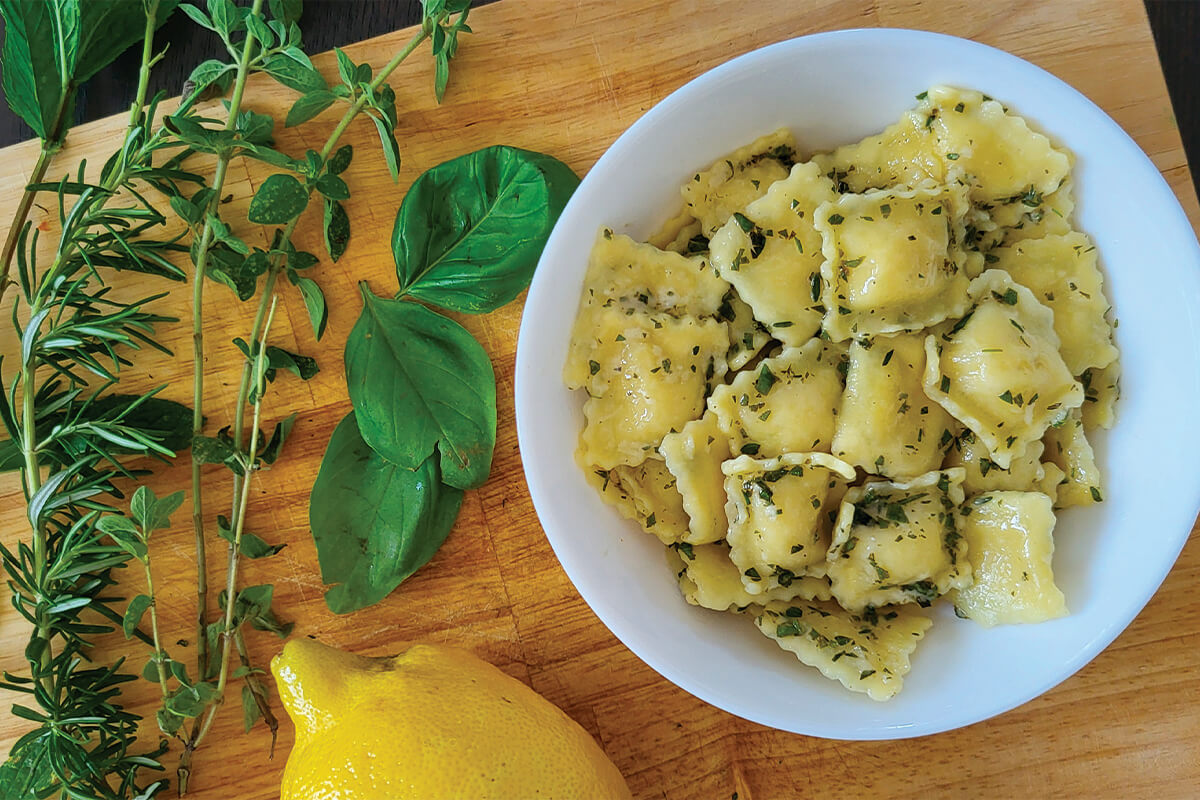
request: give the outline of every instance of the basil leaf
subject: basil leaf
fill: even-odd
[[[463,492],[439,482],[437,459],[431,456],[414,470],[406,469],[383,458],[366,444],[359,431],[355,413],[350,413],[335,429],[312,490],[309,515],[323,582],[334,585],[325,595],[327,605],[334,613],[346,613],[377,603],[391,593],[399,584],[431,559],[452,527],[460,506]]]
[[[437,450],[444,482],[466,490],[483,484],[490,471],[496,432],[495,379],[490,359],[476,340],[457,323],[414,302],[377,298],[363,287],[364,308],[346,343],[345,358],[348,389],[362,436],[372,449],[401,468],[416,469]]]
[[[269,176],[259,188],[251,202],[248,212],[248,220],[258,224],[285,224],[303,212],[308,202],[308,194],[303,185],[293,175],[277,173]]]
[[[393,230],[392,247],[402,293],[456,312],[475,313],[490,312],[515,298],[528,284],[550,231],[579,180],[568,167],[551,157],[505,146],[494,146],[446,162],[419,176],[403,200]]]
[[[44,140],[60,141],[67,129],[73,116],[74,92],[64,96],[62,87],[66,82],[60,71],[60,54],[63,42],[56,37],[51,3],[22,0],[1,0],[0,10],[5,22],[5,35],[2,56],[3,70],[2,79],[5,95],[12,110],[25,121],[37,136]]]

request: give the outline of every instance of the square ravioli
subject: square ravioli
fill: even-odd
[[[773,336],[787,345],[799,346],[813,336],[820,328],[823,312],[819,290],[823,240],[812,223],[816,207],[835,197],[832,181],[821,175],[816,163],[795,164],[786,179],[774,183],[765,195],[740,210],[712,237],[709,247],[713,266],[723,278],[736,287],[739,294],[753,309],[754,315]]]
[[[972,565],[973,585],[958,590],[953,598],[956,613],[988,627],[1000,624],[1035,623],[1064,616],[1068,613],[1063,594],[1055,584],[1052,569],[1054,516],[1049,496],[1035,492],[1010,492],[1002,491],[979,495],[963,507],[962,532],[968,544],[968,559]]]
[[[758,368],[739,372],[730,384],[716,386],[708,400],[708,407],[717,417],[721,428],[729,438],[732,452],[765,457],[777,457],[791,452],[829,451],[844,387],[843,375],[845,351],[842,346],[813,339],[801,347],[784,349],[777,354],[760,362]]]
[[[836,507],[846,484],[856,476],[853,467],[824,453],[793,453],[775,459],[759,460],[743,455],[722,465],[725,476],[726,512],[730,527],[726,539],[731,548],[730,558],[741,574],[743,583],[750,594],[757,595],[779,586],[788,586],[799,576],[823,574]]]
[[[1084,392],[1062,359],[1052,311],[1039,303],[1028,288],[1016,284],[1006,272],[990,269],[971,283],[970,294],[975,306],[946,334],[926,337],[927,363],[925,381],[925,393],[975,433],[990,453],[990,460],[1003,469],[1009,469],[1012,459],[1083,402]]]
[[[720,429],[715,415],[710,412],[698,419],[688,422],[680,431],[667,434],[658,448],[667,468],[675,478],[689,521],[689,532],[682,540],[695,544],[714,542],[725,539],[728,526],[725,510],[724,474],[720,465],[731,457],[728,438]]]
[[[995,100],[979,92],[935,85],[925,93],[919,110],[926,115],[926,124],[937,138],[937,148],[947,163],[946,182],[959,182],[969,187],[972,201],[981,202],[1019,198],[1030,192],[1044,194],[1054,192],[1067,177],[1072,163],[1067,154],[1054,148],[1047,137],[1030,129],[1027,123]]]
[[[981,492],[998,491],[1031,491],[1040,486],[1045,477],[1045,470],[1041,460],[1044,448],[1041,441],[1031,442],[1024,452],[1013,455],[1009,468],[1002,468],[992,461],[988,450],[970,429],[961,432],[952,443],[944,463],[944,467],[962,467],[965,471],[963,487],[968,498]]]
[[[872,482],[850,489],[842,502],[828,555],[827,571],[834,597],[845,609],[859,611],[870,606],[911,603],[927,606],[951,589],[970,585],[970,567],[965,558],[967,548],[957,529],[958,506],[964,501],[962,468],[931,472],[907,482]]]
[[[918,643],[933,623],[930,618],[911,607],[868,609],[861,613],[850,612],[833,603],[811,601],[807,602],[773,602],[765,606],[755,620],[758,629],[783,649],[793,653],[802,663],[817,669],[826,677],[838,681],[849,690],[865,693],[873,700],[885,701],[895,696],[902,688],[903,678],[910,670],[910,658]]]
[[[992,251],[994,267],[1008,272],[1016,282],[1029,288],[1038,300],[1054,311],[1054,328],[1061,342],[1060,349],[1064,362],[1073,375],[1079,375],[1087,369],[1105,367],[1117,360],[1118,352],[1112,341],[1112,329],[1107,317],[1110,307],[1104,293],[1103,280],[1099,270],[1096,249],[1083,233],[1072,232],[1067,235],[1028,239]]]
[[[1085,429],[1090,430],[1097,428],[1110,429],[1115,422],[1116,412],[1116,405],[1120,395],[1120,363],[1116,361],[1102,369],[1087,369],[1078,377],[1085,392],[1085,400],[1081,408]]]
[[[598,490],[604,500],[615,507],[625,518],[637,521],[645,531],[654,535],[667,544],[680,541],[688,535],[688,518],[676,487],[676,481],[660,458],[650,457],[637,466],[620,465],[611,469],[589,468],[585,466],[585,475],[589,483]]]
[[[696,173],[680,188],[687,210],[700,224],[700,236],[709,237],[730,219],[733,213],[746,207],[750,202],[764,195],[771,184],[786,177],[795,159],[795,142],[790,132],[784,128],[762,137],[718,160],[706,169]]]
[[[962,315],[968,307],[966,266],[969,256],[961,247],[966,204],[961,190],[951,186],[847,194],[818,208],[815,223],[823,238],[822,298],[825,309],[823,328],[833,340],[918,330]]]
[[[1018,197],[995,202],[980,203],[975,206],[986,218],[995,232],[991,238],[994,245],[1011,245],[1026,239],[1040,238],[1050,235],[1064,235],[1070,233],[1072,229],[1070,221],[1075,205],[1072,180],[1067,177],[1056,191],[1044,194],[1033,189]]]
[[[743,583],[741,574],[730,558],[730,548],[723,542],[699,545],[677,544],[668,549],[668,557],[675,569],[681,592],[688,603],[716,611],[740,611],[752,605],[761,605],[772,601],[809,600],[830,600],[829,581],[823,577],[807,576],[797,577],[786,585],[778,585],[759,594],[750,595]]]
[[[589,353],[585,387],[589,396],[584,405],[585,426],[580,437],[579,463],[609,469],[622,464],[636,466],[656,449],[665,435],[701,415],[710,387],[723,376],[726,366],[723,356],[729,344],[725,323],[638,313],[627,315],[609,307],[592,333],[599,342]]]
[[[572,330],[564,379],[569,388],[580,388],[588,384],[594,349],[607,345],[614,312],[628,316],[646,314],[726,321],[734,317],[729,303],[734,291],[704,259],[686,257],[643,244],[605,228],[598,235],[590,256],[579,311]]]
[[[941,464],[947,447],[952,441],[957,424],[944,409],[925,395],[923,385],[926,358],[922,337],[918,335],[895,335],[853,341],[850,347],[846,386],[832,447],[832,454],[870,473],[896,479],[912,478],[938,468]]]
[[[1103,501],[1101,477],[1092,446],[1087,438],[1081,411],[1077,409],[1072,411],[1062,423],[1047,430],[1043,440],[1045,447],[1043,458],[1048,462],[1056,465],[1063,472],[1055,494],[1055,505],[1060,508],[1091,505]]]
[[[879,134],[867,137],[856,143],[839,147],[831,153],[814,155],[813,159],[827,176],[833,180],[838,191],[861,193],[867,190],[904,186],[910,187],[929,182],[945,183],[945,159],[938,151],[932,130],[926,123],[927,115],[917,110],[908,110],[903,113],[898,121]]]

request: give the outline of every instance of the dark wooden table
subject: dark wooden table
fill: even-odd
[[[1200,188],[1200,46],[1200,0],[1144,0],[1195,184]],[[305,0],[301,24],[307,49],[312,54],[418,23],[421,15],[421,0]],[[192,67],[208,57],[222,57],[215,37],[193,35],[195,27],[178,13],[162,29],[159,41],[171,44],[165,60],[157,67],[151,91],[162,90],[177,95]],[[78,122],[92,120],[124,110],[132,98],[138,66],[137,54],[130,51],[113,65],[99,73],[81,93],[77,107]],[[0,148],[31,137],[31,131],[5,106],[0,105]],[[475,0],[477,6],[494,0]]]

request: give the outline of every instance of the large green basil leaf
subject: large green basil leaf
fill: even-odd
[[[143,40],[146,17],[143,0],[79,0],[80,12],[80,29],[78,39],[78,53],[74,67],[74,79],[77,84],[82,84],[110,63],[130,46]],[[179,4],[179,0],[159,0],[156,11],[155,27],[162,25]]]
[[[311,494],[309,514],[323,581],[334,585],[325,595],[327,605],[334,613],[346,613],[377,603],[429,560],[444,541],[457,516],[463,492],[440,482],[436,457],[429,457],[413,471],[396,465],[372,450],[362,437],[353,411],[335,428]]]
[[[448,309],[468,313],[487,313],[514,299],[528,284],[551,229],[579,181],[567,165],[549,156],[506,146],[493,146],[443,163],[420,176],[405,196],[394,224],[392,243],[401,293]]]
[[[5,22],[5,37],[3,49],[3,87],[10,106],[32,129],[39,138],[58,144],[72,123],[77,88],[129,47],[143,38],[146,18],[142,0],[0,0],[0,10]],[[156,16],[156,25],[161,25],[178,4],[178,0],[160,0]]]
[[[5,22],[5,36],[2,55],[3,67],[3,85],[6,97],[12,110],[25,121],[40,139],[60,138],[60,130],[65,131],[73,114],[74,92],[64,93],[63,88],[65,83],[60,66],[60,55],[65,42],[56,32],[62,26],[56,26],[52,4],[25,0],[1,0],[0,10]],[[77,33],[78,7],[74,11],[74,23],[69,27]]]
[[[364,441],[384,458],[406,469],[416,469],[438,449],[443,481],[462,490],[482,485],[490,471],[496,432],[495,380],[491,362],[480,344],[459,324],[412,301],[377,298],[363,287],[364,308],[348,338],[344,354],[348,388]]]

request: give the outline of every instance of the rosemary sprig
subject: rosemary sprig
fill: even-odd
[[[39,266],[39,234],[19,215],[14,253],[18,290],[10,317],[22,349],[12,375],[0,375],[0,414],[9,438],[0,449],[17,449],[31,537],[0,553],[16,607],[33,629],[26,653],[28,676],[6,674],[3,687],[25,694],[29,704],[15,704],[13,712],[38,726],[16,742],[0,773],[0,796],[9,797],[149,798],[165,784],[160,780],[144,783],[141,772],[158,769],[162,747],[148,753],[135,752],[138,717],[123,709],[118,700],[122,685],[135,678],[122,672],[122,661],[108,667],[88,665],[91,640],[124,624],[127,617],[115,608],[113,573],[139,554],[138,543],[119,532],[126,520],[107,499],[119,495],[117,483],[136,474],[122,462],[125,454],[173,455],[161,441],[171,436],[153,418],[182,408],[148,394],[130,398],[110,391],[128,361],[121,351],[146,345],[162,349],[154,338],[154,327],[167,319],[145,310],[157,294],[128,304],[111,298],[100,277],[100,269],[132,270],[178,279],[183,275],[168,259],[179,247],[174,242],[147,238],[166,218],[142,195],[143,186],[172,187],[197,178],[184,171],[154,165],[155,155],[167,144],[150,127],[157,98],[144,110],[158,3],[151,0],[145,9],[136,4],[143,42],[141,79],[121,148],[104,164],[95,183],[88,181],[82,164],[73,179],[31,184],[25,196],[45,191],[55,192],[61,229],[48,266]],[[34,68],[9,58],[14,37],[51,36],[62,96],[73,96],[72,77],[95,67],[96,56],[63,33],[67,28],[96,22],[95,11],[77,3],[4,5],[6,19],[48,11],[54,15],[51,31],[10,27],[5,38],[5,76]],[[43,141],[44,154],[57,148],[62,134]],[[56,119],[71,102],[60,99]],[[40,131],[53,135],[60,129],[53,125]]]
[[[281,420],[268,437],[262,430],[265,390],[282,368],[307,379],[316,371],[315,361],[267,344],[281,274],[299,290],[319,339],[327,321],[324,296],[316,282],[301,273],[318,260],[291,242],[302,211],[320,194],[326,246],[334,261],[344,252],[351,222],[342,204],[351,192],[340,176],[354,152],[337,142],[356,117],[367,114],[379,133],[388,170],[398,176],[395,97],[386,79],[426,38],[433,41],[436,92],[440,100],[469,6],[468,0],[426,0],[423,29],[378,73],[338,52],[340,84],[330,87],[299,48],[298,0],[255,0],[248,10],[225,0],[181,7],[185,14],[223,39],[232,62],[204,62],[191,74],[192,89],[176,111],[155,128],[159,98],[146,101],[155,27],[177,0],[0,0],[6,20],[19,13],[56,15],[49,27],[10,25],[9,34],[58,36],[51,47],[30,47],[29,77],[50,70],[58,77],[58,98],[37,97],[36,115],[53,106],[65,120],[80,78],[97,68],[95,54],[72,50],[65,32],[116,20],[134,10],[143,31],[139,85],[122,145],[90,182],[82,163],[74,175],[52,183],[44,180],[65,128],[41,116],[34,129],[49,134],[25,197],[54,192],[61,229],[46,268],[38,264],[39,235],[19,208],[11,257],[0,253],[0,295],[10,283],[20,288],[11,317],[22,352],[10,375],[0,366],[0,417],[10,438],[0,440],[0,469],[21,469],[30,525],[30,540],[0,552],[18,610],[31,623],[28,676],[6,675],[2,685],[33,698],[14,712],[38,724],[0,768],[0,797],[149,798],[166,782],[144,782],[142,771],[159,769],[166,742],[148,754],[135,754],[137,719],[118,704],[121,687],[133,678],[116,665],[106,668],[84,665],[92,637],[120,628],[152,647],[143,676],[157,684],[162,703],[157,715],[159,730],[182,741],[178,789],[186,792],[192,754],[210,732],[231,680],[242,679],[246,727],[262,717],[273,734],[277,725],[245,640],[244,624],[285,636],[289,629],[271,613],[271,586],[239,587],[240,559],[276,552],[246,528],[252,474],[277,459],[294,419]],[[145,486],[133,493],[127,517],[113,504],[140,471],[125,464],[125,455],[166,457],[190,443],[197,464],[221,462],[233,471],[234,500],[229,519],[217,517],[217,530],[230,546],[219,621],[208,622],[207,574],[197,574],[197,674],[169,655],[157,613],[150,541],[183,499],[179,494],[159,499]],[[185,277],[173,261],[186,250],[193,265],[196,408],[190,411],[149,394],[128,397],[113,391],[132,347],[158,347],[154,326],[170,320],[145,310],[158,294],[128,304],[111,298],[100,277],[103,269],[133,270],[174,280]],[[206,277],[226,284],[243,299],[260,298],[248,340],[236,339],[246,356],[233,423],[212,438],[202,435],[204,324],[200,311]],[[240,109],[249,73],[263,72],[301,93],[287,119],[297,125],[339,101],[348,107],[323,148],[294,158],[271,147],[271,117]],[[252,158],[282,170],[263,181],[250,206],[249,221],[277,227],[270,248],[251,248],[221,216],[224,176],[233,158]],[[114,571],[133,561],[141,563],[148,588],[121,612],[110,594]],[[190,228],[190,245],[151,236],[167,219],[147,197],[146,186],[159,191]],[[201,117],[196,109],[201,94],[213,86],[233,92],[223,122]],[[198,467],[192,503],[200,565],[206,545]],[[214,179],[210,186],[187,168],[194,156],[215,156]],[[14,62],[5,39],[6,88]]]

